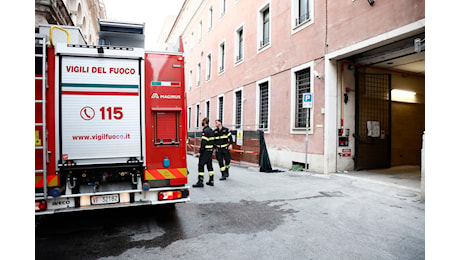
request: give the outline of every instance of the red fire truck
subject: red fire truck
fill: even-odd
[[[36,37],[35,112],[35,207],[36,215],[93,209],[185,202],[190,200],[187,182],[186,147],[186,104],[184,82],[184,57],[181,52],[173,53],[148,52],[144,50],[143,24],[99,20],[100,45],[86,45],[78,27],[55,26],[45,25],[40,27]]]

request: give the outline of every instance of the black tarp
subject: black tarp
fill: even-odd
[[[264,132],[260,130],[259,129],[260,141],[260,153],[259,160],[260,172],[283,172],[279,170],[273,170],[271,165],[270,160],[267,149],[264,137]]]

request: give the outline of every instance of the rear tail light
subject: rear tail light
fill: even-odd
[[[159,201],[166,200],[172,200],[184,198],[188,197],[188,191],[186,190],[180,191],[180,190],[178,191],[167,191],[159,192],[158,195],[158,199]]]
[[[35,211],[42,211],[47,209],[46,201],[36,201],[35,204]]]

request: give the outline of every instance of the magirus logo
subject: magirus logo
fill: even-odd
[[[153,93],[151,97],[151,99],[181,99],[181,95],[162,94],[160,95],[157,93]]]

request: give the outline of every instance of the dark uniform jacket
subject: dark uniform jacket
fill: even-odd
[[[214,147],[214,133],[212,129],[208,126],[207,126],[203,128],[202,135],[200,150],[200,153],[202,153],[205,151],[212,151]]]
[[[226,148],[231,144],[233,144],[232,135],[228,128],[224,127],[220,128],[222,129],[217,128],[214,130],[215,142],[215,146],[218,148]]]

